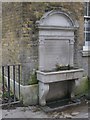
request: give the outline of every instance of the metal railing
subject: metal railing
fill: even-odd
[[[2,66],[2,103],[9,103],[13,102],[20,101],[20,86],[21,72],[21,65],[17,64],[19,65],[8,65]],[[18,96],[17,98],[16,96],[16,90],[18,93],[17,92]],[[16,83],[17,81],[18,86],[17,88]]]

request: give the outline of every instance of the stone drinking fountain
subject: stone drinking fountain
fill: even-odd
[[[39,69],[37,72],[37,78],[39,82],[39,103],[41,106],[45,106],[47,101],[49,101],[59,99],[65,97],[69,93],[71,97],[72,90],[75,85],[75,80],[81,79],[83,74],[83,69],[74,69],[74,34],[75,30],[77,30],[79,26],[78,27],[77,21],[73,20],[70,16],[70,15],[64,12],[56,10],[54,10],[49,12],[48,12],[42,17],[40,21],[36,22],[38,23],[39,33]],[[69,68],[64,70],[64,69],[59,70],[55,69],[58,67],[62,68],[65,67],[70,67],[73,69],[69,69]]]

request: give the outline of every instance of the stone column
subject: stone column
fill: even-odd
[[[44,55],[45,51],[44,38],[43,37],[39,37],[39,70],[43,71],[44,69],[44,62],[45,64],[44,59],[45,61]]]
[[[69,59],[70,64],[69,62],[70,66],[73,66],[74,60],[73,62],[74,54],[73,56],[74,50],[74,38],[70,40],[69,43],[70,47],[69,45],[70,49],[69,47],[69,53],[70,57],[69,55],[70,61]]]

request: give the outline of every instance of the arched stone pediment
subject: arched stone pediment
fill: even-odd
[[[70,15],[64,12],[60,11],[53,10],[49,12],[48,12],[45,14],[43,16],[40,20],[39,22],[39,26],[48,26],[46,27],[50,26],[48,27],[52,26],[56,26],[60,27],[58,26],[63,27],[78,27],[77,21],[73,20],[70,16]]]

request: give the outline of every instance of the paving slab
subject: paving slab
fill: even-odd
[[[17,107],[16,109],[8,110],[1,110],[3,111],[2,116],[4,118],[48,118],[48,115],[47,114],[40,110],[38,110],[34,107]]]
[[[58,111],[47,113],[46,113],[43,111],[42,110],[40,107],[41,106],[35,106],[21,107],[16,107],[16,109],[12,109],[0,110],[0,117],[7,118],[88,118],[88,106],[89,105],[85,104],[80,106],[75,106],[67,110],[61,111],[60,112]],[[76,113],[77,111],[77,114],[72,115],[72,113]],[[2,117],[1,115],[2,113]]]

